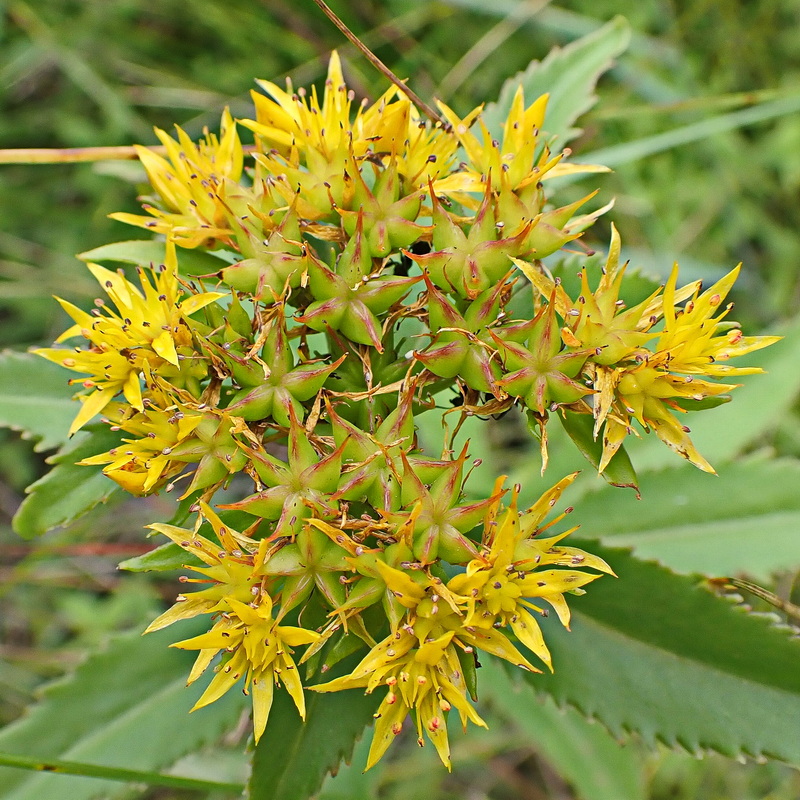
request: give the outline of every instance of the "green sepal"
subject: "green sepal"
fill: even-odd
[[[299,546],[296,542],[287,544],[275,553],[270,556],[263,566],[263,572],[268,575],[281,576],[297,576],[304,572],[305,568]]]
[[[234,472],[233,457],[229,466],[218,459],[216,454],[208,453],[202,457],[193,474],[191,483],[186,490],[186,494],[191,494],[202,489],[207,488],[223,481]],[[244,467],[244,462],[237,458],[239,468]],[[244,456],[241,452],[237,451],[238,456]]]
[[[381,600],[385,590],[385,584],[380,579],[367,577],[361,577],[356,581],[345,602],[340,605],[336,610],[338,612],[344,612],[353,609],[361,609],[366,608],[376,603]]]
[[[296,607],[309,598],[315,586],[314,578],[306,572],[301,574],[288,576],[285,580],[282,587],[280,596],[281,600],[281,609],[284,613]]]
[[[252,337],[253,333],[253,322],[248,314],[243,307],[237,295],[233,292],[231,301],[228,307],[226,317],[231,329],[244,339],[249,341]]]
[[[495,223],[494,212],[495,199],[488,184],[483,201],[474,218],[468,222],[469,230],[466,234],[453,217],[443,209],[435,193],[431,191],[432,211],[434,222],[433,245],[434,251],[424,255],[406,254],[429,273],[431,281],[443,291],[455,294],[462,298],[474,299],[487,290],[494,289],[508,271],[511,258],[529,252],[526,243],[532,223],[528,222],[510,237],[498,239],[498,228]]]
[[[233,395],[227,408],[232,413],[247,421],[255,421],[272,418],[279,424],[285,426],[289,425],[289,406],[293,408],[295,414],[299,419],[305,415],[301,404],[311,399],[320,391],[329,375],[340,365],[343,358],[330,364],[317,361],[304,363],[285,373],[281,374],[274,372],[259,385],[241,389]]]
[[[237,219],[235,227],[243,233],[237,237],[244,260],[221,270],[219,274],[221,280],[236,290],[244,292],[263,302],[278,301],[287,287],[295,288],[299,286],[313,256],[308,249],[300,244],[302,237],[296,209],[293,205],[286,213],[281,221],[269,234],[268,240],[264,241],[263,232],[252,230]]]
[[[345,588],[340,579],[342,573],[332,571],[316,572],[315,583],[318,591],[325,599],[329,607],[333,609],[340,607],[347,597]]]
[[[343,278],[348,286],[353,286],[373,272],[373,260],[369,249],[364,241],[363,232],[363,212],[359,210],[355,228],[342,252],[337,260],[335,270],[336,274]]]
[[[422,208],[422,193],[418,192],[400,197],[400,180],[395,159],[389,164],[378,176],[372,190],[365,183],[360,169],[354,163],[354,210],[337,209],[342,219],[342,227],[349,236],[353,236],[360,226],[370,255],[375,258],[385,258],[394,251],[411,245],[431,230],[415,222]]]
[[[490,334],[502,353],[504,374],[497,384],[511,395],[521,397],[528,407],[543,415],[554,405],[564,405],[576,402],[593,391],[575,379],[589,355],[589,351],[574,351],[564,350],[553,301],[543,305],[531,321],[524,326],[528,332],[526,344],[505,340],[490,330]]]
[[[599,466],[603,448],[601,440],[594,439],[593,434],[594,421],[591,414],[582,414],[562,411],[558,416],[564,428],[583,456],[592,464],[596,470]],[[632,488],[638,491],[638,480],[632,463],[623,444],[611,459],[602,474],[603,478],[612,485],[619,487]]]
[[[714,396],[708,396],[700,400],[695,400],[688,398],[677,397],[671,399],[677,406],[686,411],[693,411],[711,409],[730,402],[733,397],[729,394],[723,394]]]
[[[365,643],[361,637],[353,633],[347,632],[343,632],[341,636],[334,644],[326,655],[322,665],[322,673],[326,672],[339,662],[348,656],[364,647]],[[357,618],[352,618],[349,624],[351,624]]]
[[[231,397],[227,410],[247,421],[253,422],[272,419],[280,425],[287,426],[289,421],[289,408],[291,407],[298,418],[304,418],[304,410],[300,401],[291,394],[287,388],[269,383],[265,383],[255,388],[248,387],[241,389]]]
[[[383,351],[380,317],[405,297],[420,277],[386,277],[360,282],[353,286],[348,285],[344,279],[320,263],[309,268],[309,288],[314,300],[296,320],[321,333],[330,330],[339,331],[352,341],[361,344],[374,346],[379,352]]]
[[[456,648],[456,651],[467,691],[474,702],[478,700],[477,652],[472,647],[470,653],[460,648]]]

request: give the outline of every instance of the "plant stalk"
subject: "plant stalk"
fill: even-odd
[[[435,123],[442,125],[446,129],[450,127],[448,123],[440,117],[436,111],[413,91],[410,87],[396,75],[359,39],[323,0],[312,0],[319,7],[343,35],[360,51],[375,68],[396,86]]]

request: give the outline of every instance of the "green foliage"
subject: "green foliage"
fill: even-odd
[[[218,782],[154,773],[154,772],[115,767],[106,767],[99,765],[59,759],[46,759],[0,753],[0,765],[56,775],[83,776],[121,782],[199,791],[226,791],[240,793],[242,788],[240,784]],[[93,790],[101,790],[95,781]],[[127,790],[122,790],[123,795],[127,795]]]
[[[734,758],[743,754],[775,757],[795,764],[800,761],[800,671],[788,667],[800,659],[800,642],[791,638],[791,631],[777,628],[773,619],[749,615],[698,585],[696,580],[674,574],[654,564],[640,561],[621,551],[593,547],[614,565],[620,580],[598,583],[585,597],[574,603],[572,631],[563,633],[556,625],[546,625],[555,667],[553,675],[525,675],[525,679],[538,691],[550,693],[559,704],[568,703],[602,722],[615,737],[632,731],[651,747],[658,741],[697,753],[709,748]]]
[[[167,571],[179,569],[186,565],[200,565],[201,563],[198,559],[188,556],[185,550],[174,543],[170,542],[154,548],[143,555],[124,560],[119,564],[119,568],[131,572]]]
[[[757,123],[797,113],[800,109],[800,94],[794,93],[788,97],[759,103],[753,107],[715,116],[702,121],[681,126],[669,131],[638,139],[632,142],[609,147],[587,153],[586,158],[592,161],[613,167],[643,159],[665,151],[709,138],[725,132],[732,131]]]
[[[74,404],[71,399],[74,393],[67,385],[69,372],[54,364],[44,363],[32,354],[7,351],[0,354],[0,425],[23,433],[23,437],[36,440],[35,450],[50,450],[60,446],[66,442],[66,431],[74,414]]]
[[[165,256],[164,245],[161,241],[145,240],[132,240],[110,243],[80,254],[79,258],[88,262],[112,262],[139,265],[162,264]],[[227,265],[228,261],[222,261],[211,253],[199,250],[181,250],[179,257],[179,268],[184,275],[212,275]]]
[[[185,689],[186,656],[167,647],[169,637],[157,633],[144,638],[136,631],[115,638],[104,651],[93,654],[68,677],[48,687],[40,702],[31,707],[26,716],[0,731],[0,752],[40,758],[45,761],[52,758],[74,762],[140,771],[146,781],[148,773],[167,767],[187,753],[216,740],[233,725],[241,712],[242,702],[232,695],[224,702],[199,712],[188,723],[186,717],[196,694]],[[7,800],[29,800],[46,797],[58,797],[64,800],[83,800],[128,796],[128,789],[118,780],[99,780],[95,777],[70,777],[48,773],[31,773],[18,769],[0,768],[0,789]]]
[[[288,800],[304,800],[318,791],[328,773],[336,774],[341,762],[351,760],[355,742],[365,734],[364,729],[373,722],[373,715],[381,699],[380,695],[366,695],[358,690],[340,693],[324,694],[313,693],[307,700],[307,722],[300,720],[293,703],[284,692],[276,696],[267,731],[255,749],[252,761],[252,771],[246,791],[247,800],[266,800],[279,797]],[[359,660],[348,659],[337,666],[330,675],[346,674]]]
[[[574,708],[558,708],[550,697],[533,699],[532,687],[529,683],[513,679],[506,670],[493,662],[483,664],[481,678],[482,698],[495,712],[500,714],[504,723],[517,729],[573,787],[580,800],[639,800],[646,797],[642,767],[638,752],[631,742],[625,748],[598,723],[590,723]],[[523,715],[518,712],[521,705],[526,709]]]
[[[582,798],[764,797],[792,799],[800,790],[790,772],[775,762],[763,768],[617,748],[614,738],[681,746],[692,753],[709,748],[733,756],[762,754],[799,765],[798,646],[770,620],[751,616],[670,571],[748,575],[790,598],[800,555],[796,541],[800,374],[797,369],[798,322],[777,320],[795,313],[800,261],[796,193],[800,180],[796,27],[788,0],[672,9],[668,21],[656,0],[639,4],[577,2],[529,14],[516,2],[394,0],[379,4],[359,1],[334,5],[395,70],[428,97],[471,43],[494,47],[449,103],[462,113],[497,91],[511,70],[521,70],[486,112],[499,118],[520,80],[528,93],[552,92],[546,129],[563,143],[579,134],[575,119],[594,104],[595,80],[620,57],[597,91],[604,101],[580,121],[577,161],[614,165],[603,192],[618,197],[615,221],[643,259],[658,265],[657,284],[678,256],[694,277],[717,277],[741,257],[746,267],[735,316],[783,332],[785,340],[751,358],[769,374],[745,379],[729,404],[686,417],[693,439],[719,472],[716,478],[682,466],[651,436],[629,447],[643,499],[610,486],[570,497],[583,531],[609,545],[629,545],[638,558],[657,558],[665,569],[610,549],[607,555],[620,580],[604,579],[575,601],[571,634],[547,623],[545,633],[554,655],[555,675],[529,676],[518,690],[491,664],[480,675],[489,733],[454,742],[455,776],[440,779],[410,737],[387,768],[361,775],[368,735],[355,747],[354,766],[324,783],[322,798],[466,796],[467,790],[498,798],[521,796],[530,768],[516,749],[532,745],[551,769],[533,777],[533,794],[562,776]],[[275,79],[292,68],[296,86],[323,75],[317,53],[338,46],[359,95],[385,88],[313,9],[278,2],[257,7],[244,1],[143,4],[136,1],[112,7],[99,4],[12,3],[2,34],[7,57],[0,146],[77,146],[153,140],[149,125],[184,122],[193,137],[216,122],[223,104],[244,115],[254,52],[260,53],[259,76]],[[186,662],[156,634],[142,640],[129,636],[89,659],[20,720],[0,732],[0,750],[39,760],[123,769],[107,780],[1,769],[0,787],[10,798],[128,796],[139,790],[118,782],[133,779],[167,787],[158,771],[233,727],[241,707],[230,697],[186,718],[193,694],[183,688]],[[106,243],[122,234],[98,210],[133,209],[132,190],[111,175],[136,183],[142,170],[120,163],[95,167],[2,167],[0,207],[7,232],[0,234],[0,342],[20,347],[53,337],[51,292],[83,304],[96,291],[71,253],[94,246],[81,257],[110,265],[162,262],[163,245],[152,241]],[[0,423],[36,441],[37,451],[60,447],[52,473],[36,482],[16,517],[15,528],[28,538],[77,519],[117,490],[97,467],[74,467],[74,461],[112,446],[96,432],[67,443],[65,433],[75,411],[64,370],[25,353],[0,356]],[[308,797],[350,752],[371,716],[375,701],[359,691],[310,697],[305,727],[284,694],[276,696],[272,722],[255,755],[250,798]],[[471,454],[485,457],[474,478],[482,481],[488,460],[512,462],[527,482],[539,468],[535,446],[500,452],[491,436],[516,431],[510,414],[474,439]],[[185,551],[169,543],[122,563],[125,570],[161,573],[187,562]],[[12,696],[29,666],[10,646],[0,662],[0,698]],[[221,253],[181,250],[182,273],[208,276],[227,263]],[[29,579],[40,602],[64,602],[35,568],[10,572],[9,589]],[[103,614],[97,588],[116,585],[107,576],[77,584],[87,608]],[[612,485],[638,482],[624,450],[606,470]],[[569,431],[596,465],[599,456],[587,416]],[[530,700],[532,688],[603,722],[586,727],[577,712]],[[155,497],[151,518],[169,518],[173,502]],[[626,56],[627,27],[619,19],[603,24],[618,10],[630,15],[634,33]],[[203,761],[211,781],[224,782],[213,752]],[[562,467],[559,435],[553,432],[551,470]],[[33,658],[53,647],[52,636],[33,640]],[[554,39],[568,44],[545,57]],[[10,614],[3,633],[21,623]]]
[[[629,493],[601,490],[585,494],[576,505],[571,521],[581,526],[586,535],[597,535],[606,544],[632,547],[639,557],[656,559],[676,571],[703,573],[712,577],[746,574],[758,580],[769,581],[772,574],[784,570],[794,570],[800,566],[800,543],[797,532],[800,522],[800,464],[794,459],[766,459],[762,457],[719,465],[719,475],[701,475],[689,468],[669,468],[640,474],[641,500]]]
[[[486,106],[485,119],[487,127],[498,139],[503,120],[507,117],[517,87],[521,86],[528,97],[536,97],[546,93],[551,95],[544,127],[545,134],[551,150],[558,151],[582,132],[573,126],[576,120],[596,103],[595,86],[598,78],[612,66],[615,58],[625,51],[630,39],[630,27],[624,18],[616,17],[613,21],[562,49],[554,48],[542,62],[533,61],[525,70],[504,83],[497,101]],[[607,164],[603,160],[595,161],[589,163]]]
[[[104,451],[120,442],[120,436],[106,427],[78,435],[75,440],[49,459],[54,466],[49,472],[29,487],[28,496],[20,506],[13,520],[15,531],[23,537],[29,538],[41,535],[58,526],[71,523],[100,503],[104,502],[120,491],[119,487],[107,478],[99,467],[77,465],[77,461]]]
[[[565,414],[560,420],[569,437],[581,453],[593,467],[597,468],[600,463],[602,452],[602,442],[594,438],[592,430],[594,422],[589,415]],[[638,485],[638,479],[633,465],[625,447],[621,447],[613,457],[603,473],[603,478],[612,486],[618,488],[631,488],[635,489]]]

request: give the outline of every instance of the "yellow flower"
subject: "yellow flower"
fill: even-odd
[[[652,366],[648,360],[637,367],[617,371],[615,392],[617,400],[609,417],[612,426],[630,428],[630,418],[634,419],[646,429],[652,429],[661,440],[676,452],[704,471],[714,473],[713,467],[696,449],[688,435],[689,429],[673,415],[687,413],[677,402],[681,400],[695,401],[723,394],[737,388],[738,384],[713,383],[691,376],[678,376]],[[603,466],[609,461],[604,455]]]
[[[504,126],[502,143],[494,140],[480,116],[483,107],[478,107],[462,119],[442,102],[437,103],[466,153],[468,162],[466,168],[436,182],[435,188],[438,193],[458,195],[461,201],[463,193],[484,193],[487,183],[491,184],[492,191],[498,193],[504,188],[519,191],[537,184],[543,179],[568,174],[609,171],[604,167],[560,163],[565,153],[551,156],[549,149],[541,146],[540,133],[544,120],[549,94],[542,95],[526,108],[523,89],[519,86]],[[482,142],[468,129],[477,121],[481,130]]]
[[[464,728],[470,722],[486,727],[467,698],[466,684],[456,647],[469,654],[474,647],[462,641],[462,635],[471,636],[462,629],[464,598],[456,597],[441,580],[423,571],[410,571],[393,567],[378,558],[372,564],[391,596],[407,612],[396,620],[389,635],[375,645],[350,674],[310,688],[314,691],[331,692],[354,688],[365,688],[369,694],[382,685],[389,689],[375,716],[376,722],[367,768],[373,766],[383,755],[402,728],[403,721],[411,713],[415,718],[419,745],[423,746],[425,735],[434,745],[443,763],[450,769],[446,714],[453,708],[457,709]]]
[[[226,108],[222,116],[220,137],[205,131],[205,139],[195,144],[183,130],[177,126],[177,141],[158,128],[154,130],[166,149],[169,161],[145,147],[136,146],[136,151],[163,208],[144,205],[151,217],[119,212],[109,215],[114,219],[141,227],[168,236],[184,247],[211,246],[217,240],[228,241],[232,232],[228,227],[223,203],[226,184],[231,183],[235,185],[241,176],[243,165],[243,152],[234,121]]]
[[[107,452],[84,459],[78,463],[84,465],[109,464],[102,472],[133,495],[144,495],[160,489],[164,483],[195,464],[193,478],[182,497],[200,489],[210,489],[210,493],[233,474],[242,470],[247,465],[247,456],[237,435],[247,439],[253,436],[245,421],[225,411],[200,404],[190,394],[152,376],[146,363],[143,369],[148,394],[143,398],[144,410],[138,411],[125,403],[113,402],[106,407],[107,420],[114,428],[136,437],[123,439],[122,443]]]
[[[595,438],[602,432],[603,451],[598,469],[602,473],[627,436],[635,433],[633,419],[646,430],[653,430],[666,445],[704,471],[714,472],[713,467],[696,449],[689,436],[689,429],[675,416],[686,413],[688,405],[734,390],[738,384],[717,383],[706,379],[762,372],[758,367],[734,367],[724,362],[767,346],[781,338],[772,336],[744,336],[737,323],[724,321],[732,306],[723,304],[739,273],[737,267],[701,294],[699,280],[677,287],[678,268],[676,264],[666,285],[632,308],[626,308],[619,295],[627,264],[620,264],[621,239],[613,226],[607,261],[596,289],[591,289],[585,267],[581,272],[581,294],[573,301],[559,284],[534,265],[518,259],[513,260],[541,295],[551,298],[565,325],[561,331],[564,342],[571,348],[594,348],[595,354],[583,368],[595,392],[592,404]]]
[[[315,87],[311,92],[311,97],[307,98],[305,90],[301,89],[296,93],[291,92],[291,84],[286,92],[270,81],[258,80],[259,85],[270,97],[251,91],[256,111],[256,120],[242,120],[241,124],[255,132],[269,147],[285,155],[296,147],[303,151],[312,148],[329,157],[348,142],[350,130],[350,107],[353,98],[344,81],[338,54],[334,51],[331,55],[322,104],[320,104]],[[358,109],[356,128],[362,125],[363,108]]]
[[[224,657],[214,677],[192,710],[201,708],[217,700],[244,677],[244,694],[252,694],[254,738],[257,743],[265,730],[273,699],[274,686],[283,684],[295,703],[301,717],[305,719],[305,704],[302,684],[292,654],[292,647],[314,643],[321,637],[318,633],[303,628],[279,625],[273,616],[273,604],[268,594],[262,591],[246,604],[230,596],[222,599],[229,609],[207,633],[172,644],[176,648],[200,651],[189,679],[190,684],[200,676],[219,652],[224,651]]]
[[[90,342],[89,350],[48,348],[33,351],[47,359],[89,377],[71,380],[92,391],[83,397],[83,406],[69,430],[70,436],[104,409],[120,391],[132,407],[140,411],[144,410],[140,376],[146,364],[155,375],[160,372],[174,378],[193,366],[192,333],[187,323],[187,317],[225,295],[214,292],[195,294],[181,300],[174,244],[167,242],[165,262],[149,276],[142,267],[138,268],[142,292],[121,274],[95,264],[87,264],[90,270],[113,302],[115,309],[100,301],[92,316],[67,301],[58,299],[62,306],[76,323],[58,338],[57,343],[80,335]]]
[[[664,329],[655,346],[655,354],[650,360],[651,364],[662,365],[670,371],[690,375],[722,376],[761,373],[763,369],[756,367],[735,367],[721,362],[761,349],[778,341],[780,336],[744,336],[738,324],[723,322],[733,304],[722,305],[739,274],[740,264],[701,295],[698,288],[682,310],[676,307],[677,264],[664,289]]]
[[[199,504],[202,517],[210,523],[219,543],[215,543],[196,532],[169,524],[155,523],[148,527],[165,536],[208,566],[204,567],[191,566],[192,570],[204,576],[200,579],[183,578],[183,582],[212,584],[207,588],[185,595],[179,595],[175,604],[150,624],[145,633],[162,629],[180,620],[189,619],[204,613],[226,612],[230,610],[228,600],[232,598],[242,602],[250,602],[259,591],[260,578],[254,574],[254,559],[251,550],[255,546],[250,538],[224,525],[212,508],[202,500]]]
[[[449,173],[453,165],[458,147],[458,140],[449,129],[445,129],[425,123],[412,103],[404,101],[407,120],[405,138],[402,148],[394,148],[398,151],[397,168],[403,180],[404,193],[410,193],[419,188],[428,186],[430,181],[437,182],[441,176]]]
[[[560,283],[534,265],[518,259],[512,259],[543,297],[552,298],[556,311],[566,323],[561,335],[571,348],[594,349],[595,353],[591,360],[594,364],[603,365],[613,364],[633,356],[647,342],[658,334],[649,332],[663,314],[663,300],[660,287],[634,308],[627,308],[619,296],[628,262],[620,264],[621,239],[613,223],[608,255],[596,289],[591,289],[586,266],[579,272],[581,291],[576,301],[570,298]],[[694,287],[694,283],[675,296],[676,301],[686,299]]]
[[[351,106],[354,96],[345,83],[338,54],[335,50],[331,55],[322,102],[313,87],[309,98],[303,88],[293,93],[290,84],[286,92],[272,82],[262,80],[256,81],[269,97],[252,91],[257,120],[242,120],[240,124],[254,131],[267,147],[285,157],[295,150],[303,156],[313,150],[327,160],[334,161],[338,154],[352,150],[356,157],[362,157],[369,151],[377,153],[399,150],[409,130],[409,102],[403,98],[392,102],[398,91],[393,86],[375,103],[369,106],[365,103],[360,104],[351,122]]]
[[[369,161],[374,166],[395,165],[403,185],[403,194],[412,193],[451,168],[459,142],[450,132],[422,121],[415,106],[393,86],[374,104],[361,103],[351,121],[352,93],[345,84],[338,55],[334,50],[331,56],[322,102],[313,88],[310,97],[303,90],[285,91],[269,81],[257,81],[268,96],[253,92],[257,120],[240,120],[241,125],[252,130],[266,151],[255,156],[261,178],[265,174],[283,194],[298,192],[297,210],[304,219],[339,222],[332,205],[354,211],[352,174]]]
[[[468,564],[465,572],[452,578],[447,585],[451,591],[468,599],[468,608],[463,625],[465,630],[472,633],[472,639],[462,634],[460,638],[517,664],[516,655],[494,651],[481,637],[492,637],[497,627],[510,627],[517,639],[552,669],[552,661],[538,623],[530,611],[545,613],[532,599],[542,599],[554,608],[565,627],[569,626],[569,612],[564,595],[597,579],[601,575],[568,568],[579,564],[596,570],[600,573],[614,574],[610,567],[600,558],[575,548],[557,547],[558,542],[576,529],[570,530],[558,536],[540,540],[535,538],[540,531],[539,525],[565,489],[575,478],[574,473],[553,486],[528,512],[520,514],[517,507],[517,489],[513,493],[510,505],[499,521],[495,519],[500,502],[499,497],[487,520],[484,537],[484,552]],[[541,569],[552,565],[557,569]]]
[[[254,551],[259,545],[247,536],[225,526],[210,506],[201,501],[200,509],[204,518],[209,521],[220,544],[215,543],[194,532],[166,524],[152,524],[152,529],[165,535],[189,553],[201,559],[207,567],[190,567],[204,578],[183,580],[188,583],[209,583],[208,588],[179,597],[175,605],[151,623],[146,632],[159,630],[177,621],[209,613],[218,616],[209,632],[172,644],[175,648],[200,651],[188,679],[189,685],[200,677],[218,653],[224,653],[214,677],[192,710],[196,710],[217,700],[243,677],[245,694],[252,694],[255,741],[259,740],[265,729],[272,702],[274,685],[282,683],[291,695],[301,716],[305,716],[303,689],[292,655],[292,647],[316,642],[321,637],[318,633],[298,627],[279,625],[268,590],[268,579],[254,571]]]
[[[680,404],[700,401],[732,391],[738,384],[718,383],[703,379],[763,372],[759,367],[735,367],[721,362],[765,347],[781,339],[773,336],[743,336],[737,324],[723,321],[732,306],[721,306],[739,273],[738,266],[703,293],[699,294],[699,284],[689,285],[693,292],[682,309],[678,304],[688,296],[687,288],[677,289],[677,264],[665,287],[658,313],[664,319],[664,327],[653,346],[654,353],[642,348],[636,355],[636,363],[605,369],[605,375],[599,372],[601,396],[595,411],[596,429],[605,421],[600,472],[604,469],[627,435],[632,432],[631,420],[635,419],[645,429],[652,429],[665,444],[703,471],[714,473],[713,467],[698,451],[691,440],[688,427],[676,417],[688,411]]]
[[[435,638],[427,637],[422,641],[411,626],[407,625],[377,644],[349,675],[310,688],[314,691],[329,692],[365,687],[369,694],[381,685],[389,688],[375,716],[376,723],[366,769],[371,768],[384,754],[402,728],[403,721],[413,711],[420,747],[424,744],[424,734],[433,743],[443,763],[450,770],[446,715],[455,706],[464,725],[469,721],[484,727],[485,723],[467,700],[465,683],[457,653],[453,644],[455,631],[445,632]]]
[[[175,447],[191,436],[205,416],[179,403],[170,403],[164,392],[159,392],[160,406],[146,401],[144,410],[140,412],[123,403],[111,403],[105,410],[110,422],[117,428],[137,437],[123,439],[123,443],[107,452],[78,461],[80,465],[94,465],[109,464],[103,472],[130,493],[136,495],[148,494],[185,469],[187,463],[174,460],[171,455]]]

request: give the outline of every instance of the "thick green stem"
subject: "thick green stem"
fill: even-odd
[[[7,753],[0,753],[0,765],[42,772],[48,772],[91,777],[102,779],[181,789],[204,791],[224,791],[232,793],[241,793],[244,787],[240,784],[213,781],[107,766],[55,759],[42,759]]]

